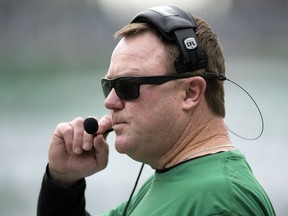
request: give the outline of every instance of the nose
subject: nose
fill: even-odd
[[[120,99],[116,93],[115,89],[113,88],[110,92],[106,98],[104,102],[105,107],[110,110],[121,109],[124,107],[124,102]]]

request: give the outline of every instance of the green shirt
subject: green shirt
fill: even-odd
[[[267,195],[254,176],[244,156],[237,150],[205,156],[189,160],[168,169],[158,171],[146,181],[139,191],[133,198],[129,206],[127,215],[136,216],[188,216],[225,215],[253,215],[257,216],[266,215],[275,215],[272,205]],[[113,216],[122,215],[126,203],[122,203],[118,208],[110,211],[107,215]]]

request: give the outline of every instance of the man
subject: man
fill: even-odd
[[[203,20],[190,14],[178,6],[171,5],[157,7],[143,11],[134,18],[131,23],[115,34],[121,38],[112,55],[109,69],[105,78],[101,81],[105,97],[105,107],[110,110],[110,115],[102,117],[99,122],[99,129],[96,136],[91,136],[84,131],[82,117],[67,123],[60,123],[56,128],[49,149],[49,162],[43,181],[38,204],[38,215],[89,215],[85,211],[85,177],[96,173],[105,168],[108,162],[108,148],[105,131],[113,128],[116,134],[115,147],[119,153],[126,154],[135,160],[149,165],[156,170],[154,175],[149,178],[130,202],[125,202],[104,215],[201,215],[275,215],[273,208],[266,194],[253,175],[244,157],[231,142],[223,119],[225,115],[223,80],[225,80],[225,69],[223,51],[215,33]]]

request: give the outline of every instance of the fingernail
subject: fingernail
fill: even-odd
[[[82,149],[81,148],[77,146],[77,147],[74,148],[74,153],[77,154],[81,154],[82,153]]]
[[[91,144],[90,146],[89,142],[85,142],[83,146],[84,150],[88,151],[89,150],[91,149]]]

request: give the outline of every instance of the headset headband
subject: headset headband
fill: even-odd
[[[139,13],[132,19],[131,23],[147,23],[153,26],[162,36],[166,41],[176,43],[180,50],[180,56],[175,60],[174,64],[177,72],[180,73],[187,72],[191,72],[201,68],[205,68],[207,64],[206,57],[204,53],[198,45],[197,37],[195,32],[197,27],[196,23],[191,14],[178,6],[174,5],[169,5],[165,6],[159,6],[147,9]]]

